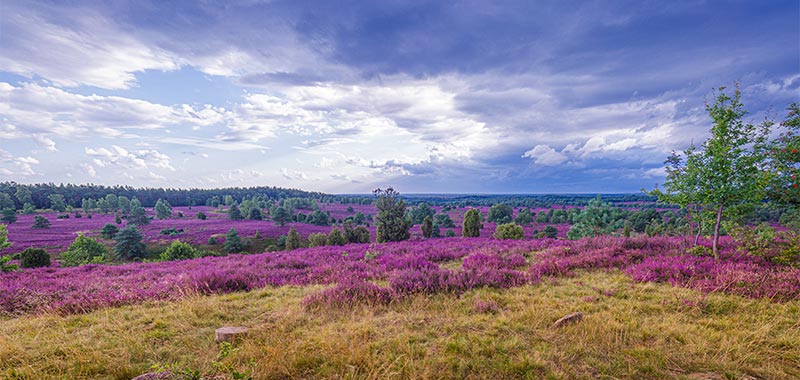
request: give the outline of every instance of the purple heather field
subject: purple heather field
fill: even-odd
[[[172,218],[161,220],[155,219],[148,225],[140,227],[147,244],[168,244],[175,239],[197,245],[206,244],[211,236],[215,236],[224,242],[224,236],[232,226],[243,237],[252,237],[258,232],[263,238],[276,238],[287,233],[292,226],[305,238],[312,233],[328,233],[332,226],[318,226],[302,223],[288,223],[281,227],[268,219],[262,220],[229,220],[225,210],[203,206],[195,206],[190,209],[186,207],[174,207]],[[50,220],[52,226],[48,229],[33,229],[34,215],[19,215],[17,222],[7,225],[9,239],[14,245],[4,250],[0,254],[12,254],[30,247],[43,248],[52,254],[59,253],[65,250],[79,233],[98,238],[101,228],[107,223],[115,223],[113,214],[94,213],[91,218],[75,218],[72,214],[69,219],[56,219],[57,213],[36,213]],[[330,211],[332,218],[343,219],[358,212],[375,215],[377,211],[373,205],[343,204],[329,204],[321,206],[321,211]],[[454,232],[459,235],[464,212],[469,208],[461,208],[447,212],[455,224]],[[495,230],[497,224],[484,222],[480,237],[491,237]],[[533,224],[524,227],[526,238],[532,238],[534,230],[541,230],[549,224]],[[167,228],[184,229],[183,233],[176,236],[161,235],[160,231]],[[569,224],[555,224],[559,237],[565,237],[569,228]],[[412,237],[422,236],[420,226],[416,225],[411,230]],[[206,220],[198,220],[195,215],[202,210],[207,216]],[[485,216],[490,207],[478,207]],[[371,237],[375,239],[375,226],[370,226]],[[147,209],[148,215],[153,216],[153,209]],[[176,217],[179,211],[183,213],[183,218]],[[442,207],[432,207],[439,213]],[[310,210],[296,210],[308,214]],[[352,207],[354,212],[347,212],[348,207]],[[536,212],[548,209],[532,209]],[[448,228],[442,228],[442,236]]]
[[[190,294],[209,294],[243,291],[270,286],[328,284],[333,286],[306,298],[306,304],[349,305],[355,303],[387,303],[400,301],[409,294],[460,293],[478,287],[503,288],[537,284],[544,280],[573,275],[582,270],[621,270],[637,282],[658,282],[696,289],[702,293],[719,292],[784,301],[800,299],[800,270],[777,266],[762,258],[740,253],[729,239],[724,238],[720,260],[687,254],[688,242],[680,237],[629,238],[600,237],[575,241],[558,239],[502,240],[487,238],[444,238],[381,244],[356,244],[247,255],[233,255],[181,261],[116,265],[88,265],[70,268],[49,267],[0,274],[0,314],[15,315],[49,312],[78,313],[109,306],[132,304],[155,300],[175,300]],[[376,280],[385,283],[385,288],[376,284]]]

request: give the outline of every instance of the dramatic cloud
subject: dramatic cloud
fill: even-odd
[[[712,89],[739,81],[752,120],[773,117],[791,101],[800,98],[796,20],[800,7],[796,2],[738,2],[721,7],[708,3],[513,1],[494,4],[483,2],[318,2],[312,6],[303,3],[235,1],[222,4],[199,2],[49,2],[12,0],[3,4],[0,77],[0,180],[35,180],[166,186],[279,185],[334,192],[364,192],[391,184],[405,191],[462,192],[635,191],[663,180],[663,160],[669,152],[706,139],[710,123],[703,104],[713,98]]]

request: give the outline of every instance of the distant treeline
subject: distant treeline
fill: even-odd
[[[0,182],[0,200],[14,202],[14,209],[22,209],[25,203],[30,203],[38,209],[50,208],[50,195],[62,195],[66,204],[76,208],[81,206],[82,200],[88,198],[98,199],[103,198],[110,194],[138,199],[144,207],[153,207],[159,199],[163,199],[173,206],[182,206],[205,205],[208,200],[216,196],[220,199],[230,196],[237,202],[258,197],[276,200],[292,198],[310,198],[322,203],[370,204],[375,198],[371,196],[342,196],[269,186],[251,187],[237,187],[214,189],[138,188],[128,186],[108,186],[89,184],[76,185],[72,184],[61,184],[57,185],[52,183],[27,185],[13,182]]]
[[[490,206],[501,203],[514,207],[525,207],[529,208],[559,206],[585,206],[599,194],[533,194],[527,195],[523,194],[473,195],[427,194],[406,194],[402,197],[410,204],[426,203],[430,205],[448,205],[453,207]],[[638,208],[668,208],[672,206],[661,204],[656,204],[657,197],[643,194],[602,194],[603,201],[619,206],[630,204]]]

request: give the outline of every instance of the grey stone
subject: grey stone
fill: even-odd
[[[552,326],[554,328],[559,328],[564,326],[570,324],[580,321],[584,315],[580,312],[574,312],[563,317],[554,322]]]
[[[235,326],[225,326],[217,329],[215,335],[215,343],[230,342],[237,338],[240,338],[247,335],[248,331],[247,327]]]

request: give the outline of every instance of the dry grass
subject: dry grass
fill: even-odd
[[[586,273],[577,277],[507,290],[477,290],[460,295],[419,296],[381,308],[358,306],[348,310],[305,309],[300,301],[320,287],[287,287],[210,297],[194,297],[175,303],[159,303],[102,310],[83,315],[64,316],[46,315],[0,321],[0,379],[127,379],[156,367],[167,367],[212,378],[230,378],[247,372],[255,379],[653,379],[693,378],[699,372],[710,378],[800,379],[800,302],[780,304],[725,295],[710,295],[704,299],[696,292],[661,284],[635,284],[619,273]],[[244,325],[252,328],[250,336],[224,351],[213,342],[215,328],[225,325]],[[575,310],[586,314],[581,322],[555,331],[550,326],[556,319]],[[476,303],[496,303],[496,311],[475,312]]]

